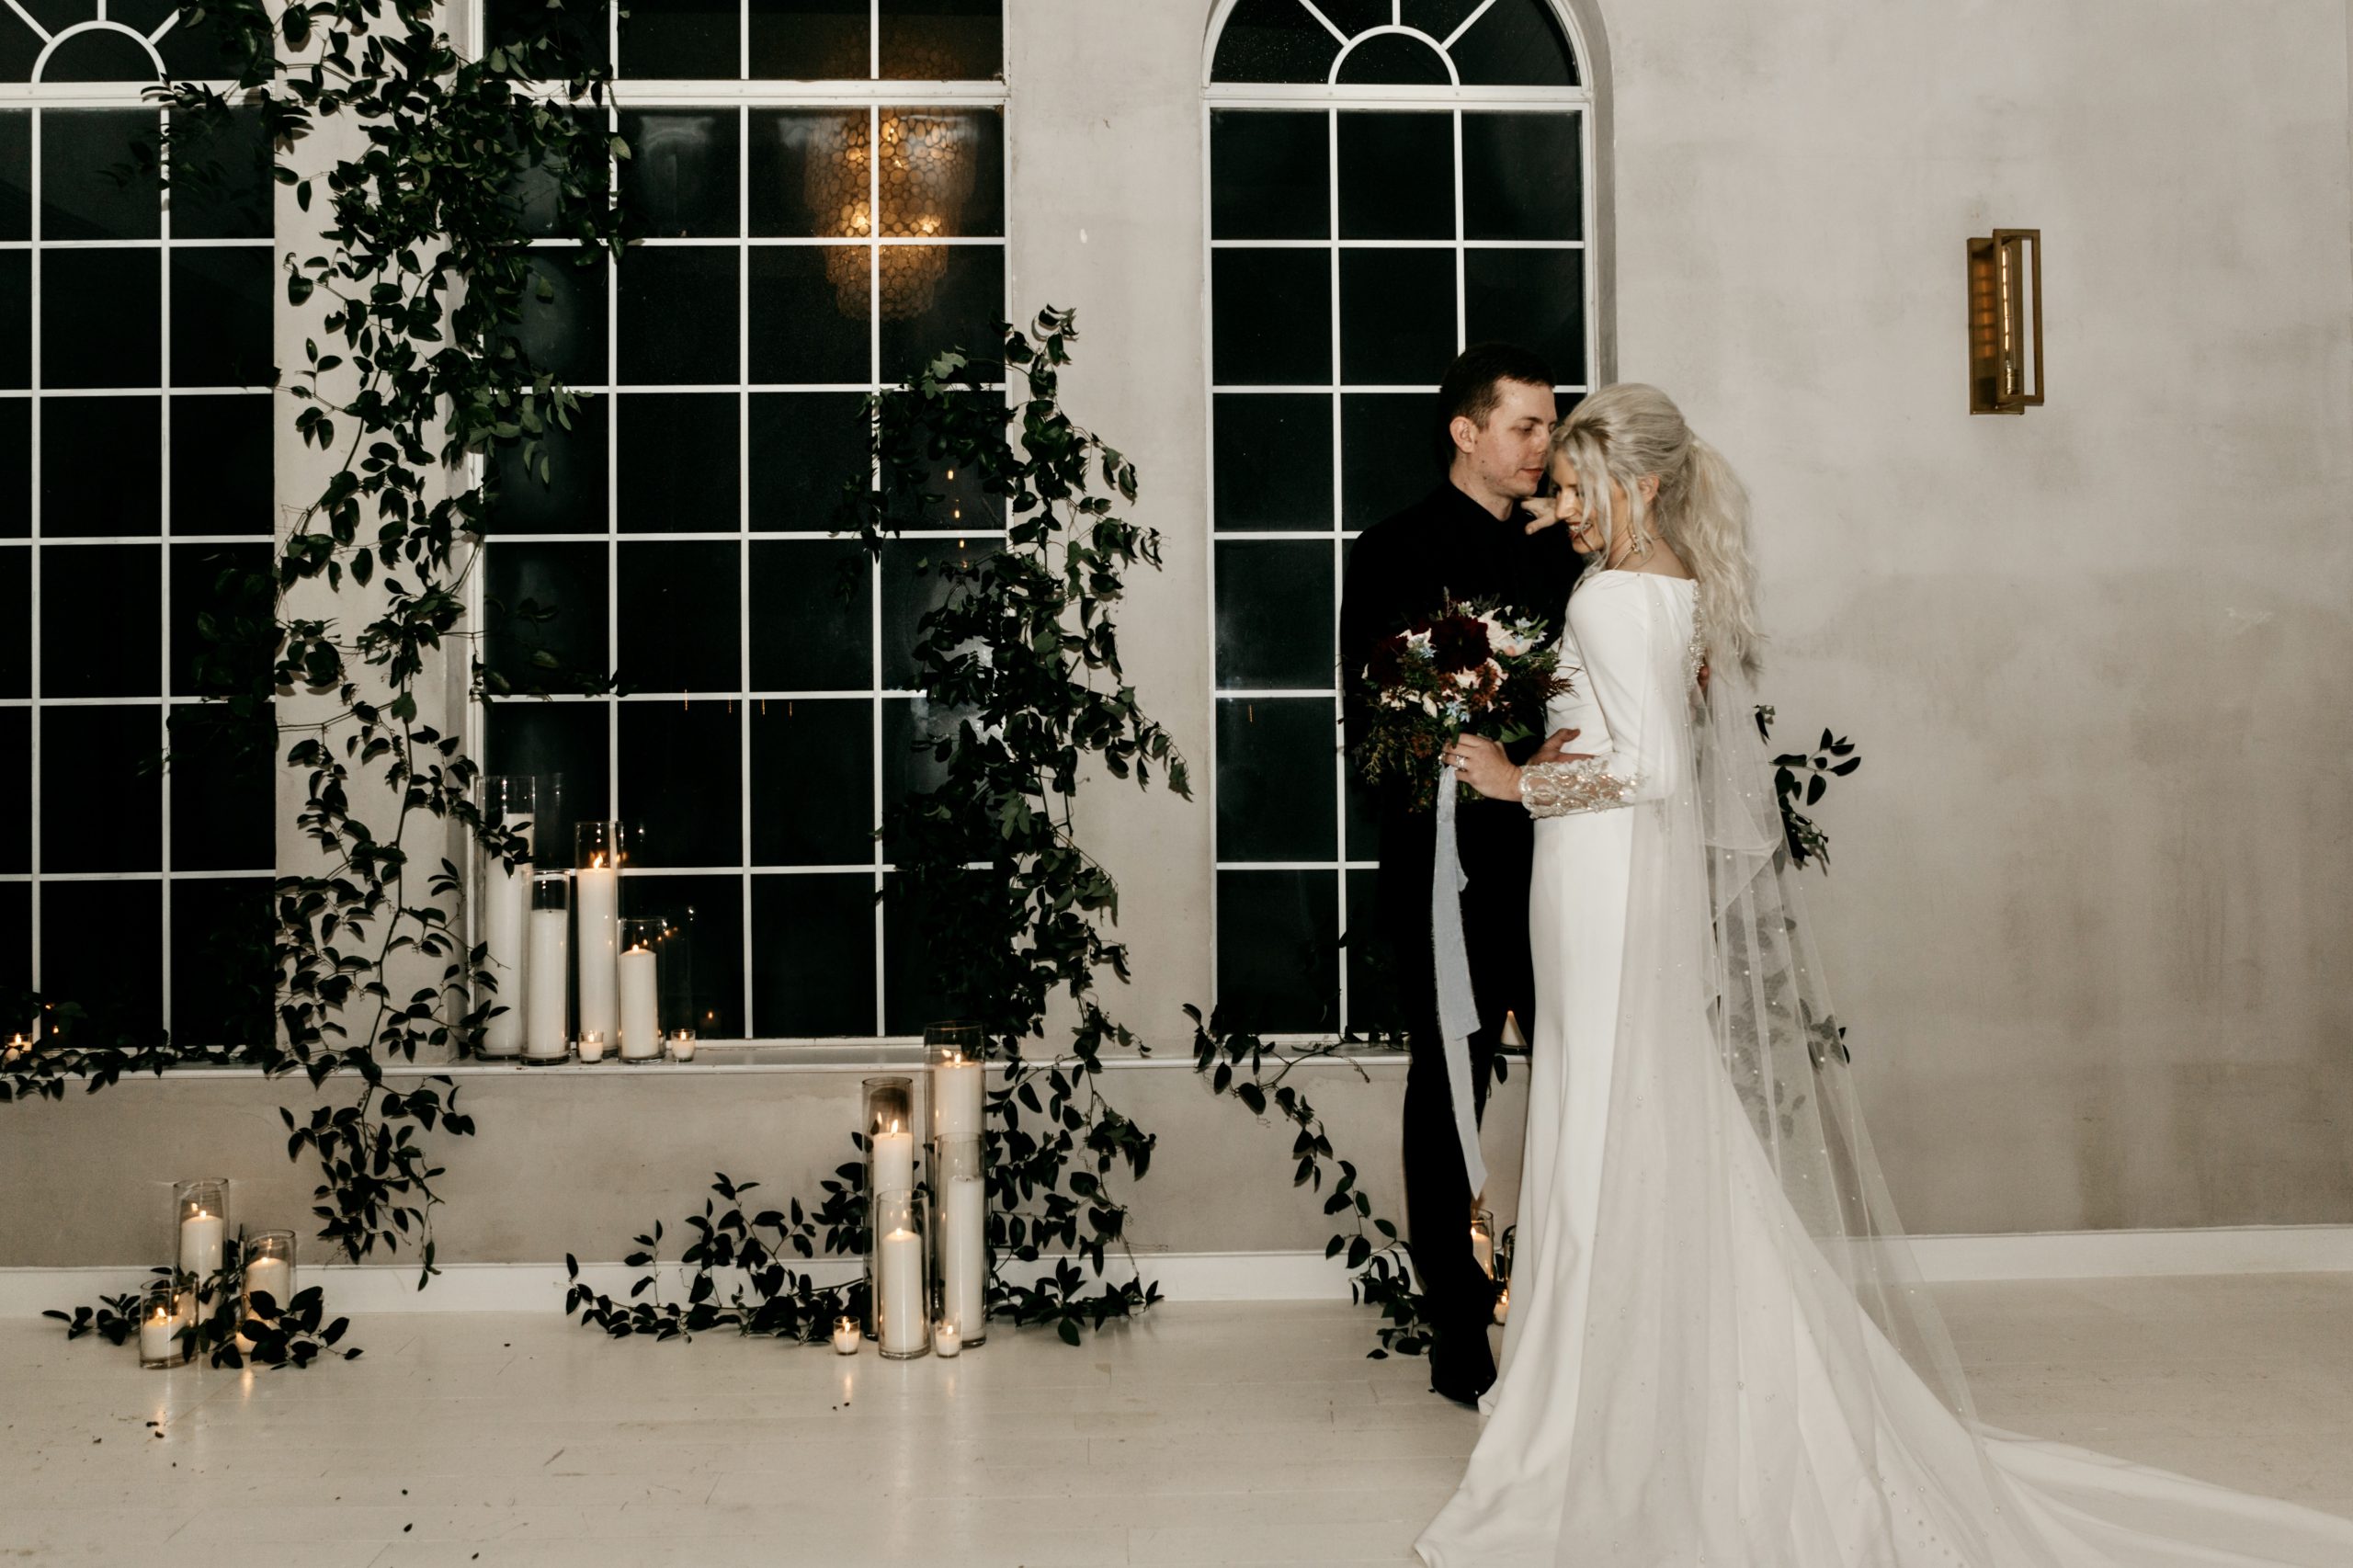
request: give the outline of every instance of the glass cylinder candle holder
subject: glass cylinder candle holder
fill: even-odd
[[[590,1031],[582,1035],[577,1043],[577,1057],[583,1064],[596,1064],[601,1062],[607,1054],[608,1045],[604,1037],[599,1033]]]
[[[542,868],[532,874],[526,980],[525,1032],[521,1054],[525,1060],[542,1063],[564,1061],[571,1039],[568,995],[571,970],[569,961],[572,890],[568,872]]]
[[[139,1310],[138,1331],[141,1366],[149,1369],[164,1369],[186,1364],[194,1357],[195,1292],[159,1278],[144,1290]]]
[[[295,1292],[296,1233],[290,1230],[266,1230],[248,1236],[244,1245],[240,1330],[245,1321],[256,1319],[272,1324],[290,1305]],[[236,1342],[240,1353],[251,1353],[253,1343],[240,1331]],[[261,1297],[267,1298],[266,1306],[256,1301]]]
[[[875,1331],[881,1355],[891,1359],[913,1358],[931,1353],[931,1328],[920,1198],[911,1187],[876,1190],[870,1202],[871,1243],[869,1263]]]
[[[174,1184],[174,1215],[169,1244],[175,1270],[202,1296],[210,1294],[222,1270],[231,1232],[229,1222],[229,1185],[225,1178],[204,1178]]]
[[[609,1042],[620,1039],[618,960],[620,952],[620,869],[631,860],[634,834],[621,822],[583,822],[575,827],[574,900],[576,911],[579,1028],[603,1033]]]
[[[1471,1225],[1471,1240],[1474,1259],[1486,1276],[1492,1280],[1495,1278],[1495,1263],[1494,1235],[1494,1217],[1492,1211],[1482,1209],[1474,1211]]]
[[[661,1060],[665,1047],[659,1006],[664,939],[668,922],[652,918],[631,918],[619,921],[620,950],[617,961],[618,1056],[626,1062],[647,1062]],[[583,1032],[589,1028],[584,1006]]]
[[[668,1052],[672,1059],[682,1063],[693,1062],[699,1039],[693,1029],[682,1028],[671,1031],[668,1037]]]
[[[835,1353],[842,1355],[856,1355],[859,1349],[863,1336],[858,1322],[852,1317],[844,1316],[836,1318],[831,1336],[831,1342]]]
[[[935,1273],[938,1281],[939,1320],[958,1326],[961,1346],[978,1346],[985,1342],[987,1275],[985,1169],[983,1140],[976,1135],[941,1139],[934,1146],[931,1171],[935,1209]]]
[[[896,1188],[913,1188],[916,1186],[913,1082],[908,1076],[892,1075],[864,1078],[862,1127],[867,1143],[867,1189],[871,1195]]]
[[[951,1020],[926,1025],[925,1044],[929,1092],[930,1136],[932,1140],[981,1135],[986,1036],[977,1023]]]
[[[478,915],[472,935],[485,950],[475,978],[475,1006],[494,1010],[483,1023],[478,1051],[485,1058],[514,1058],[522,1054],[525,1031],[531,876],[540,815],[540,780],[533,776],[493,775],[479,781],[478,801],[483,831],[476,840]]]

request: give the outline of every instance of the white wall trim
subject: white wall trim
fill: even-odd
[[[2353,1271],[2353,1226],[2293,1226],[1918,1237],[1913,1242],[1922,1275],[1931,1282]],[[448,1266],[422,1293],[413,1266],[313,1266],[302,1268],[301,1282],[324,1287],[332,1311],[347,1314],[561,1311],[567,1281],[561,1264],[460,1264]],[[1346,1301],[1348,1278],[1338,1262],[1312,1252],[1168,1254],[1142,1258],[1146,1278],[1159,1281],[1165,1297],[1176,1301]],[[122,1267],[0,1268],[0,1318],[38,1316],[44,1310],[74,1306],[135,1288],[142,1270]],[[639,1272],[611,1263],[583,1266],[584,1280],[619,1298]],[[860,1266],[855,1260],[827,1259],[808,1266],[820,1280],[833,1283]],[[669,1300],[681,1299],[683,1274],[673,1267],[663,1282]]]

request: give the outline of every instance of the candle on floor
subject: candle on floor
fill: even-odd
[[[194,1276],[200,1290],[222,1268],[227,1228],[227,1183],[218,1177],[175,1184],[174,1200],[176,1221],[175,1255],[179,1272]]]
[[[986,1330],[985,1304],[987,1289],[985,1169],[983,1141],[979,1136],[942,1139],[932,1151],[931,1180],[938,1200],[936,1266],[938,1270],[942,1316],[960,1324],[963,1345],[977,1345],[984,1341]]]
[[[921,1238],[915,1231],[903,1225],[885,1233],[878,1245],[876,1292],[879,1347],[884,1356],[902,1358],[918,1355],[926,1348]]]
[[[620,1027],[619,1053],[621,1060],[631,1062],[653,1061],[661,1055],[664,1044],[657,1016],[657,960],[654,952],[642,942],[635,942],[621,952],[617,963]]]
[[[942,1358],[954,1358],[960,1354],[961,1346],[961,1332],[953,1319],[944,1319],[935,1327],[933,1338],[934,1354]]]
[[[244,1249],[244,1300],[241,1310],[240,1330],[247,1318],[271,1324],[290,1306],[294,1291],[295,1233],[289,1229],[260,1232],[247,1239]],[[234,1341],[241,1354],[250,1354],[255,1344],[241,1331]],[[261,1300],[265,1296],[267,1300],[266,1310]]]
[[[141,1365],[151,1369],[185,1364],[192,1353],[192,1342],[183,1333],[193,1322],[191,1293],[160,1284],[148,1290],[141,1309],[139,1340]]]
[[[851,1317],[844,1316],[836,1319],[831,1336],[831,1341],[835,1353],[842,1355],[854,1355],[858,1351],[862,1338],[857,1320]]]

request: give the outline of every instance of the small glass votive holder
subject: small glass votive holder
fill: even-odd
[[[936,1324],[933,1334],[933,1350],[935,1355],[943,1358],[953,1358],[959,1355],[962,1345],[961,1331],[954,1319],[943,1319]]]
[[[856,1355],[859,1350],[863,1336],[858,1319],[847,1316],[836,1317],[831,1335],[832,1347],[838,1355]]]
[[[139,1310],[138,1335],[141,1366],[147,1369],[163,1369],[184,1365],[193,1358],[195,1352],[195,1292],[159,1277],[143,1291]]]
[[[222,1275],[230,1238],[228,1203],[229,1185],[225,1178],[203,1178],[175,1183],[173,1228],[170,1238],[170,1253],[176,1272],[193,1285],[200,1298],[210,1294]]]
[[[251,1353],[252,1342],[241,1332],[245,1322],[256,1319],[272,1324],[290,1307],[295,1294],[296,1235],[292,1230],[267,1230],[250,1235],[244,1243],[243,1290],[237,1342],[240,1353]]]
[[[568,872],[542,868],[532,875],[525,986],[523,1060],[540,1063],[562,1062],[568,1057],[570,1041],[569,990],[571,979],[570,945],[572,890]]]
[[[585,1064],[595,1064],[602,1062],[607,1052],[607,1043],[602,1034],[594,1030],[582,1035],[577,1043],[577,1053],[579,1061]]]
[[[872,1238],[869,1267],[879,1353],[890,1359],[914,1358],[931,1353],[931,1324],[919,1195],[912,1188],[889,1188],[874,1193],[870,1207]]]
[[[697,1036],[691,1028],[680,1028],[671,1031],[668,1037],[668,1053],[674,1061],[683,1063],[693,1062],[697,1047]]]

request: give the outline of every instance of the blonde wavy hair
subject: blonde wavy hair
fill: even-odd
[[[1756,608],[1747,492],[1722,455],[1691,431],[1676,403],[1661,390],[1643,383],[1617,383],[1588,395],[1556,426],[1552,438],[1552,459],[1567,459],[1580,477],[1584,508],[1603,542],[1599,559],[1608,560],[1611,541],[1621,524],[1638,551],[1651,536],[1663,540],[1695,575],[1701,631],[1711,665],[1721,669],[1736,665],[1752,676],[1761,669],[1762,632]],[[1604,473],[1623,488],[1631,516],[1619,519],[1610,484],[1597,481]],[[1645,501],[1640,481],[1654,474],[1658,481],[1655,501]]]

